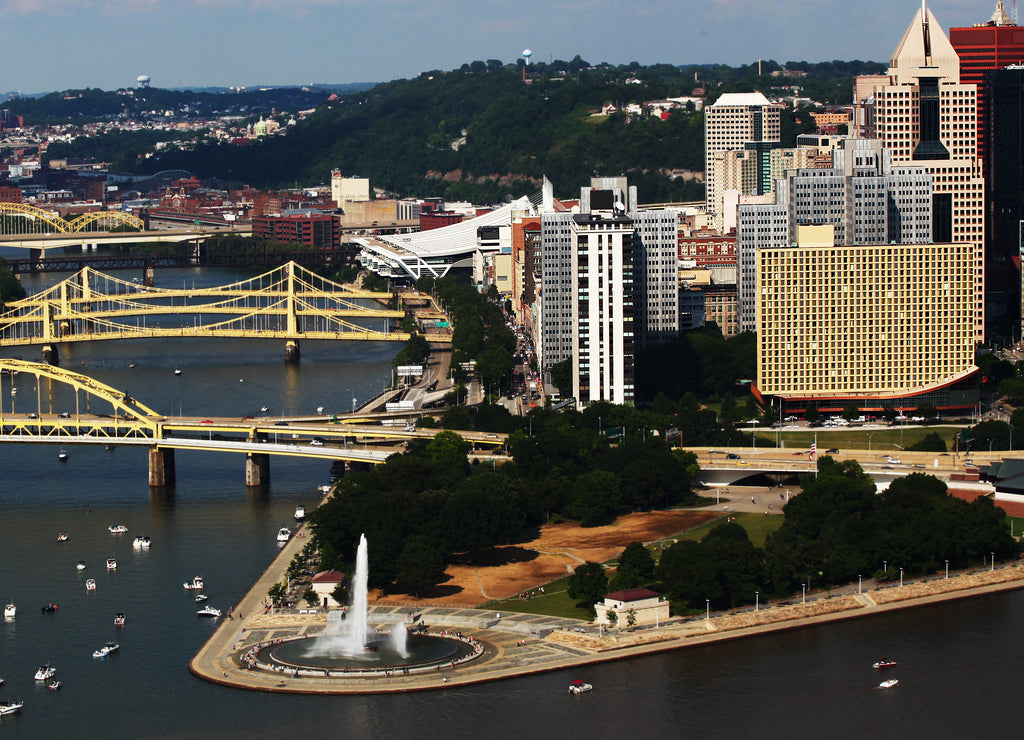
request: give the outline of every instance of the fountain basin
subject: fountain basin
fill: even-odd
[[[289,673],[298,671],[300,675],[323,675],[325,671],[347,673],[374,673],[397,669],[403,671],[434,669],[438,666],[461,663],[478,656],[482,651],[481,644],[462,639],[435,635],[409,634],[406,643],[406,657],[398,651],[381,634],[381,640],[371,643],[373,648],[356,655],[332,654],[317,648],[317,636],[308,636],[262,644],[249,653],[255,667]]]

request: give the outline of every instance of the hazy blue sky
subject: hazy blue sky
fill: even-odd
[[[453,69],[476,59],[512,62],[528,47],[536,60],[571,59],[578,54],[590,63],[747,63],[762,59],[818,61],[864,59],[886,61],[920,4],[917,0],[446,0],[0,0],[0,91],[20,90],[25,93],[86,87],[113,89],[133,85],[137,75],[148,74],[156,87],[292,84],[379,81],[412,76],[429,69]],[[930,0],[929,5],[944,29],[986,21],[995,7],[995,0]]]

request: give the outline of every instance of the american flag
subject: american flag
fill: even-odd
[[[816,453],[816,441],[811,443],[813,444],[812,445],[810,450],[809,457],[810,460],[814,460]]]

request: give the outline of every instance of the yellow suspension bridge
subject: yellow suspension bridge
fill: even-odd
[[[0,347],[43,345],[43,360],[57,364],[56,343],[140,338],[201,337],[283,339],[287,341],[286,358],[298,360],[298,340],[344,340],[407,341],[410,334],[392,328],[405,315],[402,309],[370,308],[359,303],[360,298],[380,301],[391,296],[335,283],[291,262],[264,274],[224,286],[174,289],[150,287],[85,268],[47,290],[10,304],[0,316]],[[425,335],[429,342],[450,342],[450,334]]]

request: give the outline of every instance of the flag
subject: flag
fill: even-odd
[[[816,441],[812,442],[811,451],[810,449],[809,457],[810,461],[815,459],[816,451]]]

